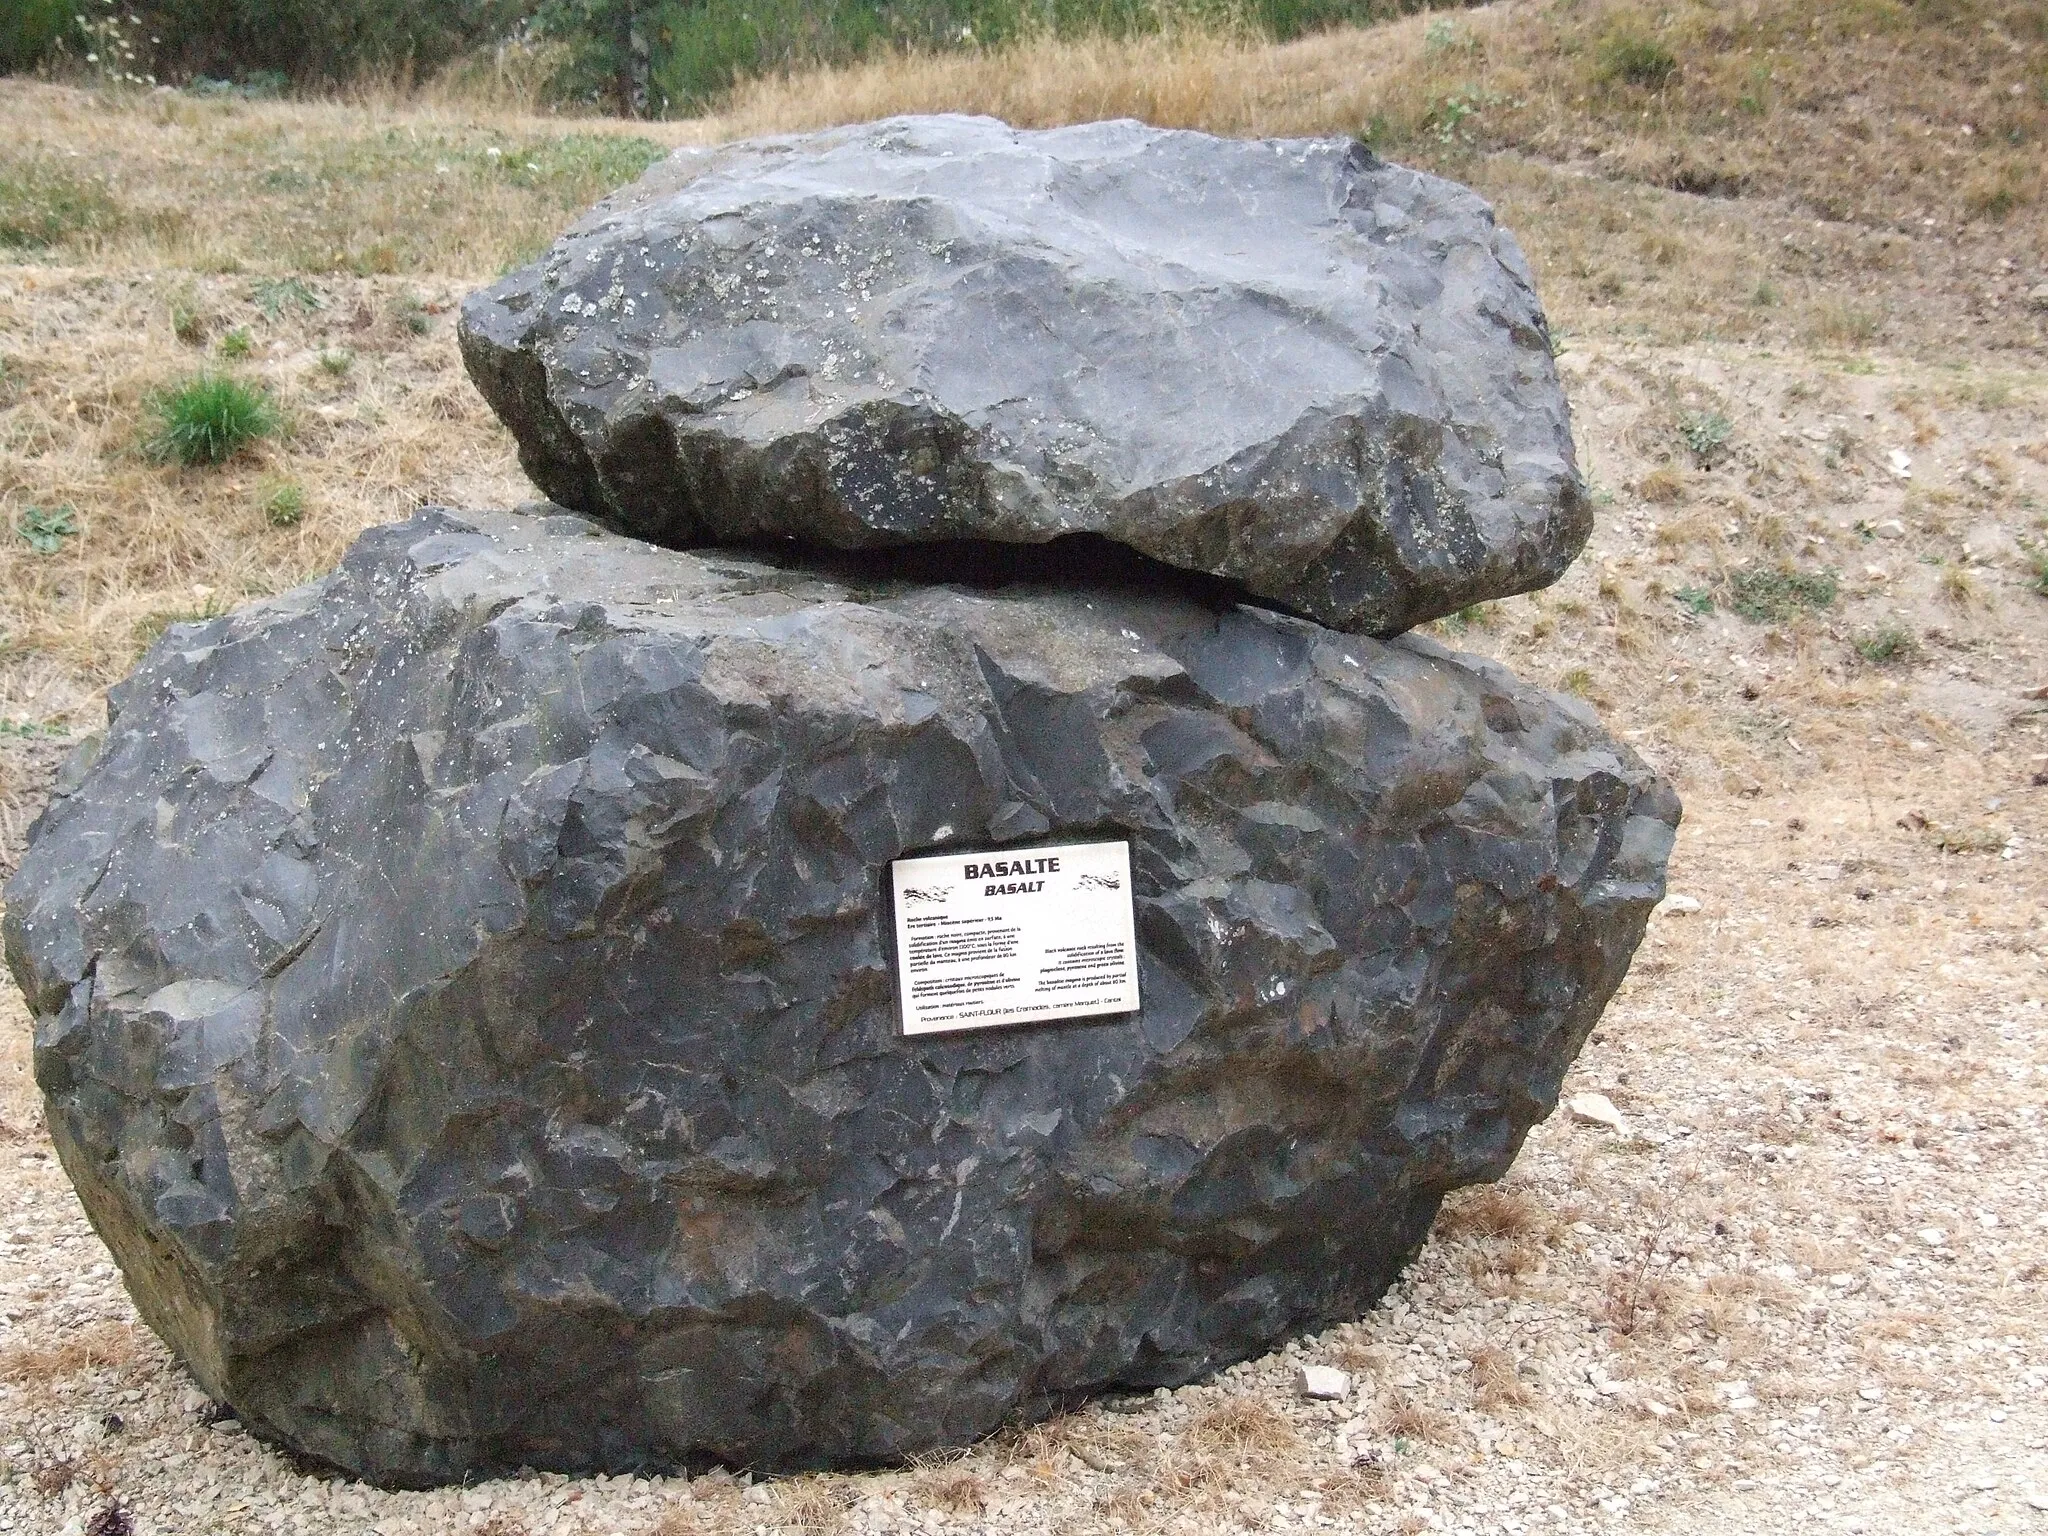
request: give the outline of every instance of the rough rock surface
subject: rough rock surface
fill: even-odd
[[[1071,534],[1098,534],[1336,627],[1379,635],[1556,579],[1592,527],[1544,319],[1519,250],[1478,197],[1458,185],[1380,161],[1348,139],[1242,142],[1117,122],[1030,133],[978,118],[934,116],[678,154],[581,222],[539,262],[472,297],[462,311],[461,340],[472,378],[519,439],[523,466],[548,495],[636,536],[677,547],[786,538],[847,549],[956,539],[1040,543]]]
[[[1446,1190],[1503,1171],[1625,970],[1662,883],[1678,807],[1670,791],[1577,707],[1413,636],[1388,644],[1157,590],[985,591],[837,582],[752,561],[654,550],[573,517],[429,512],[365,535],[334,575],[231,616],[172,628],[113,697],[106,739],[70,763],[6,897],[6,956],[36,1015],[36,1071],[59,1155],[148,1320],[251,1429],[380,1481],[417,1484],[491,1467],[622,1468],[709,1456],[763,1468],[886,1458],[959,1442],[1100,1387],[1172,1384],[1368,1305],[1415,1249]],[[1131,839],[1145,1008],[1126,1018],[906,1041],[898,1031],[878,897],[889,859],[908,852],[1102,832]]]

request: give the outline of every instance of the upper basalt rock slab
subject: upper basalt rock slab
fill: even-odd
[[[1520,251],[1480,198],[1458,185],[1381,161],[1348,139],[1239,142],[1121,122],[1022,132],[988,118],[918,117],[677,154],[578,223],[538,262],[470,298],[460,336],[470,375],[519,440],[523,467],[548,495],[633,535],[673,546],[788,539],[847,550],[966,539],[1033,544],[1095,534],[1340,629],[1383,634],[1555,580],[1583,545],[1591,524],[1543,315]]]

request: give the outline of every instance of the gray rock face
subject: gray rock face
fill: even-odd
[[[954,539],[1038,544],[1072,534],[1097,534],[1344,630],[1381,634],[1557,579],[1592,528],[1542,314],[1520,252],[1480,199],[1460,186],[1380,161],[1349,140],[1239,142],[1121,122],[1025,133],[985,118],[914,118],[677,155],[578,224],[539,263],[470,298],[460,333],[470,375],[519,440],[523,466],[548,495],[630,534],[672,546],[786,539],[850,549]],[[1063,555],[1072,574],[1088,574],[1084,549]]]
[[[499,1466],[620,1469],[708,1456],[757,1467],[820,1466],[953,1445],[1098,1388],[1176,1383],[1368,1306],[1414,1251],[1447,1190],[1502,1173],[1624,972],[1661,885],[1679,808],[1672,794],[1580,708],[1421,640],[1352,639],[1270,612],[1136,589],[974,591],[834,581],[737,558],[675,554],[606,534],[577,517],[429,512],[366,534],[334,575],[231,616],[172,628],[116,693],[105,741],[70,765],[6,896],[6,958],[36,1013],[35,1066],[59,1154],[150,1323],[253,1430],[384,1483],[426,1483]],[[907,1040],[898,1029],[881,900],[888,861],[902,854],[1095,835],[1131,840],[1144,1010],[1112,1019]]]

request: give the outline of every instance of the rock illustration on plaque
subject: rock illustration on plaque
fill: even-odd
[[[1446,1192],[1505,1172],[1625,972],[1663,885],[1677,798],[1585,708],[1420,637],[1361,634],[1555,576],[1586,531],[1541,317],[1512,247],[1471,194],[1332,143],[1236,144],[1122,124],[1026,135],[984,121],[930,118],[680,157],[469,308],[465,352],[538,480],[585,510],[428,511],[364,534],[330,576],[227,616],[172,626],[110,697],[108,731],[70,763],[6,894],[5,954],[35,1016],[35,1072],[62,1162],[148,1322],[253,1433],[384,1484],[433,1484],[511,1468],[818,1467],[907,1458],[1116,1389],[1178,1384],[1369,1307],[1414,1254]],[[909,549],[848,560],[824,545],[906,537],[1055,540],[1083,525],[1156,564],[1081,542],[1055,580],[934,582]],[[1150,281],[1159,307],[1270,364],[1271,400],[1205,378],[1140,301]],[[1003,296],[1060,324],[1031,347],[989,329]],[[1175,373],[1109,409],[1134,367]],[[919,353],[952,306],[958,352]]]

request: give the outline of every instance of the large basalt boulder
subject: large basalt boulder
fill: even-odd
[[[35,1068],[59,1155],[149,1322],[254,1431],[384,1483],[427,1483],[493,1467],[624,1468],[710,1457],[756,1467],[821,1466],[954,1445],[1099,1388],[1175,1384],[1369,1305],[1414,1252],[1446,1191],[1502,1173],[1621,978],[1661,886],[1678,810],[1673,794],[1580,707],[1420,639],[1351,639],[1278,614],[1138,588],[986,591],[843,582],[743,559],[675,554],[604,533],[580,517],[428,512],[364,536],[334,575],[231,616],[173,627],[113,696],[104,742],[71,765],[6,896],[6,958],[36,1013]],[[1103,1020],[909,1039],[898,1029],[881,896],[890,859],[937,849],[1112,834],[1131,841],[1143,1010]]]
[[[548,495],[633,535],[674,546],[784,539],[849,549],[957,539],[1037,544],[1076,534],[1112,539],[1167,564],[1216,576],[1331,627],[1380,634],[1556,580],[1591,532],[1544,317],[1517,246],[1467,188],[1380,161],[1351,140],[1241,142],[1118,122],[1030,133],[978,118],[931,116],[678,154],[575,226],[542,260],[469,299],[459,328],[470,375],[519,440],[523,466]],[[1086,547],[1059,552],[1070,574],[1087,574]]]

